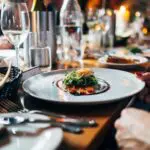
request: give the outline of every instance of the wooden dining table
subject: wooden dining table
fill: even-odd
[[[25,101],[25,106],[29,109],[37,109],[44,110],[57,113],[64,114],[68,116],[72,116],[78,118],[82,118],[93,119],[97,122],[97,126],[88,128],[84,128],[82,133],[78,134],[68,133],[70,132],[64,132],[64,137],[59,149],[62,150],[90,150],[101,149],[101,146],[106,139],[107,135],[110,133],[112,128],[113,128],[115,120],[120,116],[120,112],[126,107],[131,105],[133,101],[133,97],[129,97],[118,101],[114,103],[105,104],[89,105],[80,105],[82,106],[74,105],[66,105],[58,104],[47,102],[37,99],[34,98],[27,94],[23,93],[23,94]],[[8,99],[4,99],[0,100],[0,113],[12,112],[16,111],[16,112],[22,109],[22,107],[20,103],[20,99],[19,94],[18,96],[10,100]],[[23,73],[23,80],[27,79],[29,76],[34,75],[40,73],[41,70],[38,68],[34,68]],[[141,66],[140,66],[128,71],[134,72],[135,71],[141,72],[147,70],[145,71],[150,71],[150,62],[148,62]],[[87,67],[104,67],[106,66],[102,66],[95,60],[84,60],[84,66]],[[61,68],[63,66],[57,66],[57,68]]]

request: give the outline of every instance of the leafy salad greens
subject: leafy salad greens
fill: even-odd
[[[86,86],[94,86],[98,84],[98,80],[97,79],[94,75],[84,76],[80,76],[76,71],[72,71],[72,72],[66,74],[65,79],[63,81],[64,85],[69,86],[79,86],[83,87]]]

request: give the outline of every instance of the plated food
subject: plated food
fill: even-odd
[[[65,88],[68,92],[72,94],[83,95],[94,94],[95,92],[99,87],[100,86],[98,80],[95,76],[93,71],[92,70],[88,68],[84,68],[84,69],[75,70],[68,73],[66,75],[63,81],[63,83],[65,86]]]
[[[109,63],[113,63],[126,64],[133,64],[138,63],[141,61],[138,59],[132,58],[128,57],[130,58],[126,57],[122,57],[109,55],[110,56],[108,56],[106,61]]]
[[[65,76],[66,78],[66,73],[69,73],[73,70],[60,70],[43,73],[36,75],[31,77],[25,81],[24,80],[23,87],[24,91],[33,97],[35,97],[34,101],[46,101],[52,103],[57,104],[75,105],[79,106],[80,105],[94,105],[107,103],[114,102],[118,101],[130,96],[134,95],[139,92],[144,88],[145,84],[145,83],[136,77],[135,75],[128,72],[118,70],[114,69],[98,68],[92,68],[93,73],[94,71],[94,76],[96,77],[98,81],[98,85],[101,87],[97,89],[99,90],[95,90],[95,93],[87,95],[79,95],[71,94],[58,87],[58,82],[60,86],[65,84],[63,83]]]
[[[107,65],[105,66],[112,67],[116,67],[116,68],[120,67],[124,67],[123,69],[127,68],[131,68],[135,67],[139,65],[141,65],[149,61],[148,60],[148,59],[144,57],[135,55],[106,55],[102,57],[99,60],[100,64]]]

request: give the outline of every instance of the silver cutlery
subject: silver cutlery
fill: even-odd
[[[20,102],[23,108],[23,109],[17,112],[21,113],[25,113],[36,114],[40,114],[48,116],[50,118],[55,118],[55,120],[59,120],[57,121],[68,124],[77,126],[82,127],[93,127],[97,126],[97,124],[95,120],[91,119],[81,119],[77,118],[69,117],[65,115],[60,114],[52,112],[49,112],[41,110],[29,110],[29,109],[25,107],[24,96],[23,92],[21,92],[19,93],[20,97]]]
[[[29,118],[25,118],[20,116],[16,116],[14,117],[0,117],[0,124],[8,126],[15,125],[17,125],[29,123],[48,123],[50,126],[55,127],[59,127],[63,129],[65,131],[67,131],[73,133],[81,133],[82,131],[82,129],[80,127],[74,126],[67,124],[59,122],[54,119],[39,119]]]
[[[81,119],[70,117],[64,115],[58,114],[51,112],[42,111],[38,110],[32,110],[27,113],[36,114],[34,113],[39,114],[41,114],[52,117],[53,119],[53,117],[60,122],[72,125],[74,125],[82,127],[93,127],[97,126],[97,124],[95,120],[91,119],[92,120],[85,119]]]

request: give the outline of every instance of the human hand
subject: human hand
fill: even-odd
[[[116,137],[116,139],[118,143],[118,145],[121,149],[122,150],[150,150],[150,115],[148,112],[136,109],[130,108],[129,108],[122,111],[121,116],[115,123],[115,126],[117,130]]]
[[[145,80],[146,86],[143,91],[139,94],[140,99],[146,101],[144,102],[150,103],[150,72],[149,72],[142,74],[140,77],[144,82]]]

